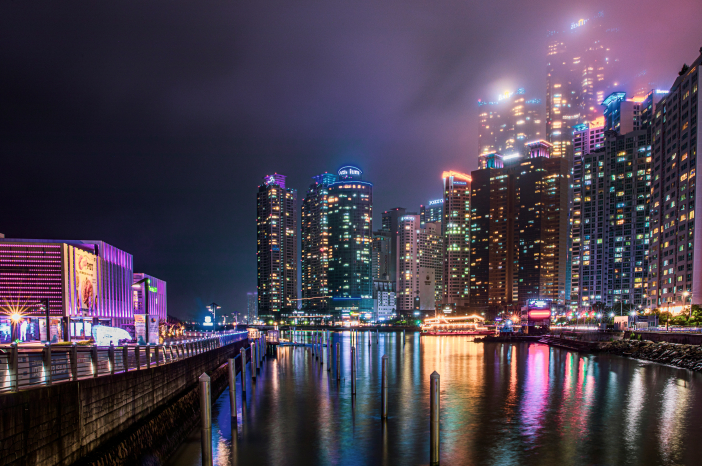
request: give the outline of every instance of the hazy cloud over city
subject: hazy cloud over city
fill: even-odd
[[[683,63],[695,60],[702,45],[701,12],[698,0],[673,0],[663,4],[649,0],[590,3],[551,1],[429,1],[271,2],[77,2],[46,4],[38,8],[25,2],[6,2],[0,9],[3,67],[0,77],[2,170],[0,232],[15,238],[100,239],[134,255],[134,269],[168,281],[169,313],[179,317],[196,316],[206,302],[217,301],[226,312],[244,311],[246,292],[256,290],[256,189],[265,173],[281,172],[302,199],[313,175],[351,163],[363,168],[365,180],[373,182],[376,226],[381,211],[399,205],[416,211],[420,204],[441,196],[441,171],[450,169],[468,172],[477,168],[477,101],[520,87],[544,99],[547,31],[569,29],[571,23],[602,12],[617,30],[610,46],[623,71],[621,91],[639,85],[668,89]]]

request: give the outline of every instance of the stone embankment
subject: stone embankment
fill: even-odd
[[[675,343],[629,340],[615,340],[615,341],[600,343],[599,346],[600,351],[627,356],[635,358],[657,362],[698,371],[702,371],[702,346],[698,345],[680,344]]]

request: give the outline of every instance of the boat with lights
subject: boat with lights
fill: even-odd
[[[475,336],[480,335],[490,335],[495,333],[495,330],[487,327],[483,324],[485,319],[481,316],[477,315],[472,315],[468,316],[456,316],[454,317],[440,316],[425,319],[421,327],[421,335],[471,335]]]

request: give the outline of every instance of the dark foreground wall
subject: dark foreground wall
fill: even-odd
[[[14,466],[35,465],[40,466],[69,465],[83,458],[82,462],[95,459],[95,464],[140,464],[136,460],[146,443],[153,444],[154,438],[133,437],[135,433],[157,420],[191,414],[199,407],[196,387],[198,377],[205,371],[226,382],[216,371],[228,358],[239,354],[239,349],[249,342],[245,340],[163,366],[73,382],[69,382],[13,393],[0,395],[0,466],[10,465]],[[106,462],[105,455],[115,455],[114,448],[123,450],[114,461]],[[152,428],[149,437],[158,433]]]

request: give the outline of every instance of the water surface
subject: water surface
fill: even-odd
[[[581,354],[538,344],[475,343],[468,337],[422,337],[408,333],[403,348],[401,334],[382,334],[369,348],[366,334],[358,342],[358,385],[355,399],[351,396],[350,371],[350,337],[348,332],[336,335],[342,345],[341,381],[311,356],[309,349],[286,347],[265,362],[255,382],[247,381],[247,398],[242,404],[240,376],[237,380],[238,401],[237,426],[233,432],[227,391],[218,399],[213,410],[213,448],[217,465],[427,465],[429,457],[429,375],[436,370],[441,376],[441,463],[448,465],[613,465],[702,464],[702,375],[677,368],[605,354]],[[168,464],[175,466],[200,466],[200,438],[197,430],[180,448]],[[381,355],[389,355],[389,419],[384,423],[380,417]]]

